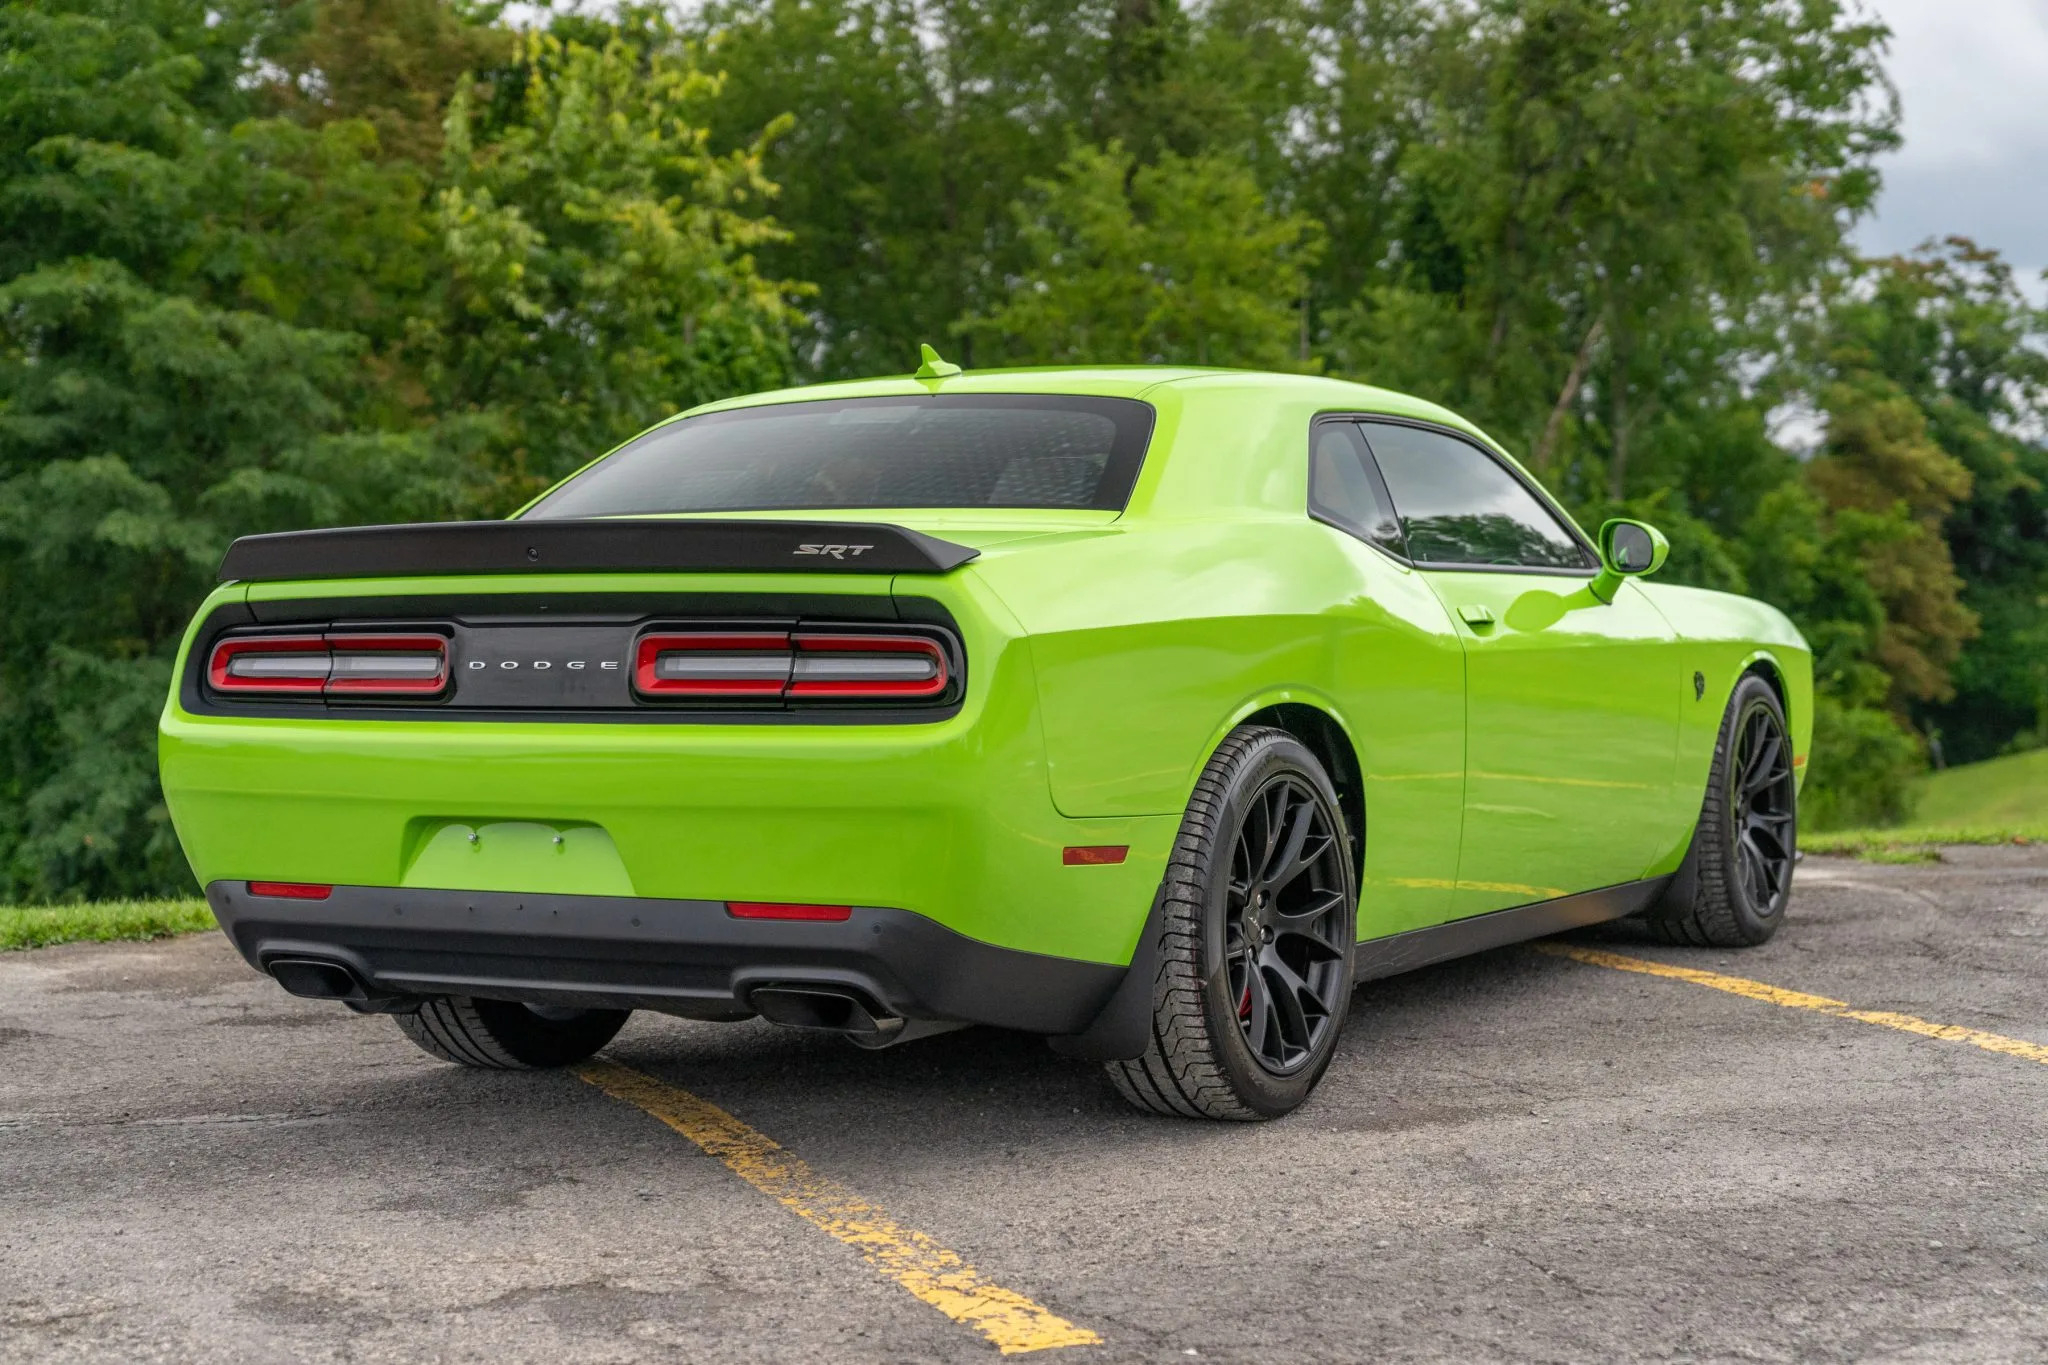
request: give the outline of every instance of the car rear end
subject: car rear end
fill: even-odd
[[[1067,819],[1051,801],[1028,642],[974,569],[980,550],[1102,515],[1100,509],[1022,508],[936,517],[957,539],[886,524],[747,513],[726,517],[545,516],[511,522],[307,533],[239,541],[187,636],[161,729],[162,779],[174,824],[216,914],[244,956],[294,992],[401,1011],[426,998],[475,997],[570,1009],[650,1008],[703,1018],[767,1017],[858,1033],[904,1020],[990,1023],[1058,1035],[1086,1031],[1123,980],[1175,832],[1171,818]]]

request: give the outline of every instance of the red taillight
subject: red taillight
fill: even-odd
[[[324,636],[293,636],[249,637],[225,640],[214,649],[209,666],[209,679],[214,689],[227,692],[284,693],[322,692],[331,669],[331,659]]]
[[[208,678],[213,690],[234,694],[274,695],[314,693],[353,696],[428,695],[442,693],[449,681],[448,643],[439,634],[391,635],[333,633],[324,635],[231,637],[217,644],[209,661]]]
[[[752,919],[841,922],[850,919],[851,906],[787,903],[728,902],[726,906],[728,912],[733,918]]]
[[[788,684],[792,663],[789,634],[779,632],[654,634],[641,637],[636,651],[635,686],[642,694],[711,697],[742,697],[781,696]]]
[[[643,635],[636,649],[635,688],[644,695],[725,698],[864,700],[926,700],[942,696],[951,681],[947,654],[937,640],[917,635],[796,633],[727,633],[693,632]]]
[[[1068,866],[1109,865],[1122,864],[1128,855],[1128,846],[1068,846],[1063,849],[1063,864]]]
[[[926,699],[943,694],[948,682],[946,655],[936,641],[919,636],[799,634],[793,637],[796,653],[788,694],[793,697],[876,698]]]
[[[251,881],[246,884],[250,895],[278,898],[306,900],[326,900],[332,895],[333,885],[280,882]]]
[[[327,638],[333,662],[327,688],[328,693],[387,695],[440,692],[446,687],[449,675],[447,641],[438,635],[358,635],[330,634]]]

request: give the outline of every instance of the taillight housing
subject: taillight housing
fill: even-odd
[[[214,645],[206,674],[214,692],[235,696],[334,696],[347,698],[432,697],[446,691],[450,677],[448,641],[441,635],[418,633],[327,632],[322,634],[229,636]]]
[[[654,699],[780,700],[838,702],[929,702],[945,696],[954,679],[947,648],[938,639],[917,634],[839,631],[745,632],[700,631],[656,631],[641,637],[635,649],[634,687],[639,694]]]

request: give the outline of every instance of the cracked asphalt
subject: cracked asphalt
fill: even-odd
[[[1129,1113],[1094,1068],[1058,1059],[1034,1039],[972,1030],[876,1053],[772,1028],[636,1017],[607,1056],[712,1103],[1005,1286],[1103,1339],[1044,1353],[1078,1361],[2042,1361],[2048,1351],[2048,1064],[1658,976],[1512,948],[1363,987],[1335,1066],[1303,1112],[1269,1126],[1198,1125]],[[661,1122],[569,1074],[475,1074],[431,1062],[385,1021],[289,997],[245,967],[216,934],[151,944],[66,947],[0,956],[0,1361],[939,1361],[997,1359],[997,1352]],[[1747,952],[1668,949],[1610,928],[1566,942],[2048,1045],[2048,850],[1953,849],[1943,865],[1883,866],[1810,858],[1801,869],[1789,924],[1771,945]]]

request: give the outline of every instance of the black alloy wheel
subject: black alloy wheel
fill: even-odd
[[[1723,717],[1700,812],[1687,856],[1658,902],[1643,913],[1642,920],[1652,932],[1671,943],[1723,947],[1753,946],[1769,940],[1782,922],[1789,901],[1797,858],[1797,784],[1789,727],[1777,691],[1757,672],[1738,680]]]
[[[1235,1002],[1239,1030],[1252,1057],[1271,1075],[1288,1076],[1307,1064],[1342,1011],[1339,993],[1349,991],[1350,976],[1344,961],[1349,938],[1340,921],[1350,911],[1344,847],[1318,794],[1294,774],[1283,772],[1271,777],[1249,802],[1234,841],[1223,928],[1229,995]]]
[[[1151,1027],[1143,1055],[1106,1064],[1109,1076],[1127,1100],[1150,1113],[1251,1122],[1282,1117],[1306,1100],[1335,1055],[1351,996],[1357,903],[1356,853],[1335,789],[1317,756],[1290,732],[1244,725],[1225,738],[1198,779],[1169,862],[1155,913]]]
[[[1729,802],[1732,813],[1737,880],[1752,906],[1766,909],[1776,906],[1790,885],[1795,852],[1796,794],[1791,748],[1782,716],[1772,707],[1754,698],[1739,719]]]

